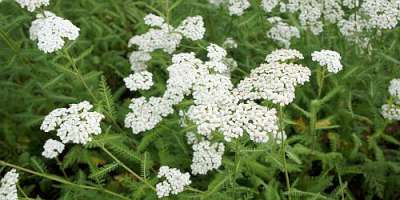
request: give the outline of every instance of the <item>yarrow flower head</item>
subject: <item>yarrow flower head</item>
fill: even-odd
[[[272,11],[272,9],[273,9],[278,5],[279,1],[280,0],[262,0],[261,3],[262,8],[268,13]]]
[[[143,51],[135,51],[129,54],[129,61],[131,65],[131,70],[135,72],[140,72],[146,70],[147,68],[146,62],[147,62],[152,59],[150,53]]]
[[[199,40],[203,38],[206,30],[205,29],[203,19],[201,16],[195,16],[193,17],[188,17],[183,21],[181,23],[177,28],[176,31],[180,33],[184,36],[192,40]]]
[[[328,50],[322,50],[320,51],[316,51],[312,53],[312,60],[318,62],[322,66],[326,66],[328,71],[332,73],[337,73],[342,70],[343,67],[341,63],[341,58],[340,54],[334,51]]]
[[[398,102],[400,105],[400,79],[394,79],[392,80],[391,80],[390,84],[389,89],[388,89],[391,96],[395,98],[396,102]]]
[[[132,37],[129,41],[128,46],[137,45],[140,51],[148,52],[152,52],[156,50],[160,49],[167,53],[172,54],[180,44],[183,36],[193,40],[198,40],[203,38],[205,31],[203,19],[201,16],[187,17],[176,29],[170,25],[166,23],[164,19],[160,17],[153,14],[148,14],[144,19],[145,23],[153,28],[149,29],[149,31],[143,34]]]
[[[231,49],[239,47],[238,46],[237,42],[233,39],[233,38],[230,37],[226,38],[222,46],[227,49]]]
[[[277,62],[277,63],[290,61],[291,60],[299,60],[304,59],[304,56],[298,50],[290,49],[277,49],[279,50],[274,50],[274,51],[267,55],[265,61],[268,63],[273,63]]]
[[[44,145],[44,150],[42,153],[43,156],[50,159],[57,157],[60,153],[62,153],[65,147],[65,145],[57,140],[50,139],[46,141]]]
[[[272,28],[267,32],[267,36],[273,40],[277,41],[278,43],[282,45],[286,48],[290,47],[291,42],[290,42],[292,38],[300,38],[300,34],[299,30],[295,27],[288,24],[284,22],[278,17],[274,17],[271,19],[270,17],[269,22],[273,24]]]
[[[279,50],[275,50],[266,57],[267,64],[262,64],[251,72],[250,76],[241,81],[235,89],[234,91],[235,95],[244,100],[251,100],[264,99],[272,101],[272,103],[283,105],[287,105],[293,101],[295,97],[295,87],[309,81],[309,77],[311,76],[311,70],[301,65],[290,63],[284,63],[292,60],[303,59],[303,55],[299,51],[290,49],[281,49]]]
[[[172,103],[168,99],[157,97],[151,97],[148,101],[143,97],[139,97],[141,98],[132,99],[132,103],[128,107],[132,110],[127,115],[125,119],[125,128],[131,128],[133,133],[137,134],[144,131],[153,129],[162,119],[162,117],[165,117],[173,112]]]
[[[97,112],[90,112],[93,106],[87,101],[82,102],[77,104],[70,104],[70,108],[61,108],[53,110],[50,114],[46,116],[40,128],[45,132],[56,131],[62,142],[62,143],[66,143],[85,144],[92,140],[92,135],[99,135],[101,132],[100,122],[105,116]]]
[[[16,0],[16,2],[23,8],[27,7],[26,8],[28,11],[33,12],[36,8],[40,8],[42,6],[48,6],[50,2],[50,0]]]
[[[210,60],[219,61],[220,61],[224,58],[225,58],[227,54],[226,50],[219,46],[215,44],[210,44],[207,48],[208,53],[207,56]]]
[[[142,71],[140,72],[136,72],[132,74],[131,73],[128,77],[124,78],[124,81],[127,88],[131,91],[143,90],[147,90],[151,88],[152,85],[153,87],[152,73],[151,73],[147,71]]]
[[[239,16],[243,15],[244,11],[250,7],[250,4],[248,0],[229,0],[228,2],[228,6],[229,14],[231,15],[235,15]]]
[[[390,94],[394,99],[393,100],[395,101],[388,103],[390,104],[384,104],[381,109],[381,113],[384,118],[390,120],[400,120],[400,79],[395,79],[391,80],[388,90]]]
[[[382,110],[381,113],[384,118],[388,120],[394,120],[399,121],[400,119],[400,106],[394,103],[392,104],[384,104],[381,109]]]
[[[165,22],[165,20],[163,18],[153,14],[148,14],[148,15],[144,17],[144,21],[146,25],[148,25],[152,27],[157,27],[161,28]]]
[[[209,171],[214,169],[218,169],[221,166],[222,162],[222,158],[224,151],[224,144],[222,143],[212,143],[209,141],[206,140],[193,144],[192,148],[194,152],[191,167],[192,173],[193,175],[200,174],[205,175]]]
[[[185,186],[187,186],[191,184],[190,175],[189,173],[184,173],[180,172],[180,170],[175,168],[171,168],[167,166],[164,166],[160,167],[159,172],[157,177],[160,178],[165,178],[165,180],[156,184],[156,189],[157,195],[159,198],[166,197],[171,195],[175,195],[183,191]]]
[[[31,40],[37,40],[39,49],[46,53],[51,53],[57,51],[63,47],[65,42],[64,38],[71,40],[75,40],[78,38],[80,29],[74,25],[68,20],[63,19],[48,11],[44,11],[44,14],[37,14],[37,19],[33,21],[29,31]]]
[[[11,171],[7,172],[3,178],[1,179],[0,194],[0,200],[16,200],[18,199],[17,192],[17,185],[19,175],[14,168]]]

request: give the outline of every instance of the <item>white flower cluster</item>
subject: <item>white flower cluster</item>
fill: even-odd
[[[18,181],[19,174],[18,173],[17,174],[15,169],[10,170],[12,171],[7,172],[0,182],[1,183],[0,190],[0,200],[16,200],[18,199],[17,192],[17,187],[16,185]]]
[[[183,37],[193,40],[200,40],[204,37],[205,29],[203,19],[201,16],[188,17],[184,20],[181,23],[176,29],[165,22],[164,18],[149,13],[144,19],[145,23],[151,27],[149,31],[143,34],[132,37],[129,41],[128,46],[130,47],[134,45],[138,45],[138,50],[133,52],[129,56],[129,60],[131,65],[131,69],[135,72],[124,79],[126,85],[131,91],[135,91],[139,89],[144,90],[148,90],[153,84],[151,72],[146,71],[147,67],[146,62],[152,59],[150,53],[156,50],[162,50],[167,53],[172,54],[180,44]]]
[[[133,133],[136,134],[153,128],[165,117],[173,112],[173,106],[179,103],[183,100],[184,96],[190,94],[191,90],[194,86],[194,83],[199,80],[204,76],[209,73],[210,70],[226,73],[230,68],[224,63],[226,54],[225,50],[217,45],[212,44],[207,48],[209,52],[208,56],[213,58],[211,60],[205,63],[195,57],[194,53],[184,53],[173,55],[172,61],[172,65],[167,68],[169,74],[169,78],[167,82],[167,89],[162,97],[153,97],[148,101],[144,98],[133,99],[131,106],[130,104],[131,112],[126,117],[125,122],[125,126],[132,129]]]
[[[291,49],[277,49],[279,50],[274,50],[274,51],[267,55],[265,60],[267,63],[286,62],[290,61],[291,60],[300,60],[304,59],[304,57],[302,53],[297,50]]]
[[[50,159],[57,157],[60,153],[62,153],[65,147],[66,146],[62,143],[56,140],[50,139],[48,139],[45,143],[43,149],[44,147],[44,151],[42,152],[42,156],[43,156]]]
[[[93,106],[87,101],[82,102],[77,104],[70,104],[70,108],[62,108],[56,109],[49,113],[45,118],[40,128],[42,130],[45,132],[56,131],[61,141],[65,144],[67,143],[84,144],[92,140],[92,136],[100,134],[101,132],[100,122],[104,117],[103,115],[97,112],[90,112]],[[47,141],[44,147],[46,150],[42,153],[48,157],[53,157],[58,156],[55,154],[61,153],[63,148],[60,144],[53,141]]]
[[[316,0],[262,0],[261,5],[265,12],[271,13],[274,8],[279,6],[279,11],[282,13],[298,14],[299,21],[302,27],[309,29],[313,34],[318,35],[323,31],[323,25],[327,22],[337,25],[343,35],[350,41],[356,42],[366,48],[370,44],[366,32],[371,32],[375,29],[379,30],[384,29],[392,29],[396,27],[400,18],[400,2],[397,0],[367,0],[363,1],[355,0],[323,0],[325,1]]]
[[[228,3],[228,8],[230,15],[235,15],[239,16],[243,15],[244,11],[250,7],[250,4],[248,0],[229,0]]]
[[[141,98],[132,99],[132,103],[128,106],[132,111],[126,115],[125,122],[125,128],[131,128],[133,133],[136,134],[152,129],[161,121],[163,117],[165,117],[173,112],[172,103],[168,99],[157,97],[151,97],[148,101],[143,97],[139,97]]]
[[[276,41],[280,44],[284,46],[285,48],[289,48],[291,43],[290,42],[292,38],[300,38],[300,33],[298,29],[296,27],[288,25],[287,23],[283,22],[281,18],[279,17],[273,17],[268,19],[269,22],[273,25],[271,29],[267,32],[267,36],[271,39]]]
[[[223,134],[226,141],[240,137],[245,133],[249,134],[250,139],[256,142],[266,142],[270,137],[277,138],[278,132],[278,121],[276,109],[270,109],[259,105],[244,96],[251,91],[243,90],[245,87],[234,89],[229,77],[224,74],[230,69],[225,63],[227,53],[224,49],[214,44],[210,44],[207,48],[209,61],[204,62],[195,57],[194,53],[182,53],[174,55],[172,59],[172,65],[167,68],[169,74],[169,78],[167,82],[167,89],[162,97],[152,97],[148,102],[144,97],[132,100],[131,111],[127,116],[125,120],[125,127],[132,128],[132,132],[136,134],[154,128],[164,117],[173,112],[172,106],[177,104],[182,101],[185,95],[192,94],[194,104],[190,106],[185,116],[197,125],[197,132],[201,135],[209,137],[216,131]],[[297,84],[303,84],[308,78],[310,71],[306,68],[297,65],[273,63],[272,66],[279,66],[279,70],[282,81],[277,84],[292,84],[283,89],[289,93],[293,93],[291,101],[294,97],[294,86]],[[271,74],[270,82],[274,82],[276,78]],[[277,93],[281,92],[282,88],[277,88],[276,91],[270,88]],[[302,55],[293,54],[292,57],[301,57]],[[252,84],[252,80],[248,80],[248,84]],[[261,82],[258,79],[254,82]],[[248,102],[239,102],[243,100]]]
[[[280,0],[262,0],[261,3],[262,8],[268,13],[272,11],[272,9],[273,9],[278,5],[279,1]]]
[[[42,6],[48,6],[50,2],[50,0],[16,0],[16,2],[23,8],[27,7],[26,8],[28,11],[33,12],[36,8],[40,8]]]
[[[332,73],[337,73],[343,69],[343,67],[341,63],[341,58],[340,54],[334,51],[328,50],[322,50],[320,51],[316,51],[312,53],[312,60],[317,62],[322,66],[326,66],[328,71]]]
[[[238,46],[237,42],[233,39],[233,38],[230,37],[226,38],[222,46],[227,49],[231,49],[239,47]]]
[[[136,72],[132,74],[131,73],[128,77],[124,78],[124,81],[126,86],[130,91],[143,90],[147,90],[151,88],[152,85],[153,87],[152,73],[151,73],[147,71],[139,71],[141,72]]]
[[[51,12],[45,10],[43,14],[38,14],[37,19],[33,21],[31,26],[29,30],[30,34],[30,40],[38,40],[38,48],[46,53],[51,53],[57,51],[63,47],[65,42],[64,37],[70,40],[74,40],[78,38],[80,29],[74,25],[69,21],[57,16]]]
[[[160,49],[170,54],[174,52],[179,45],[181,41],[183,36],[193,40],[199,40],[203,38],[205,31],[203,19],[201,16],[187,17],[176,29],[170,25],[165,22],[163,18],[160,17],[153,14],[148,14],[144,19],[146,24],[152,27],[149,31],[143,34],[132,37],[129,41],[128,46],[137,45],[139,50],[149,53],[154,51]]]
[[[286,105],[292,102],[295,97],[295,87],[309,81],[309,77],[311,76],[311,72],[308,68],[301,65],[295,64],[280,63],[279,61],[284,61],[295,58],[304,58],[298,51],[290,50],[277,50],[267,57],[268,64],[261,64],[261,66],[251,71],[250,76],[241,81],[235,90],[236,95],[244,100],[249,99],[249,100],[266,99],[271,101],[276,104]]]
[[[203,19],[201,16],[196,16],[192,17],[188,17],[184,20],[181,23],[177,28],[176,31],[182,34],[183,36],[195,41],[197,40],[201,40],[204,36],[205,32],[205,29]]]
[[[251,4],[250,4],[249,0],[208,0],[208,2],[217,6],[223,5],[227,7],[229,13],[232,17],[234,15],[239,16],[243,15],[245,10],[249,8]]]
[[[129,61],[131,65],[131,70],[135,72],[140,72],[146,70],[147,68],[146,62],[147,62],[152,59],[150,53],[143,51],[135,51],[129,54]]]
[[[184,173],[180,172],[180,170],[175,168],[171,168],[167,166],[161,166],[157,177],[160,178],[165,178],[165,180],[156,184],[156,191],[157,195],[159,198],[166,197],[171,195],[175,195],[183,191],[185,186],[187,186],[191,184],[190,175],[189,173]]]
[[[391,104],[385,104],[382,106],[382,110],[381,113],[384,118],[390,120],[396,120],[396,121],[400,120],[400,105],[396,104],[397,103],[393,103]]]
[[[368,26],[368,28],[387,29],[391,29],[395,28],[397,24],[399,19],[398,18],[400,15],[400,9],[399,4],[400,4],[398,0],[365,0],[362,4],[360,10],[361,13],[367,16],[366,18]]]
[[[391,80],[389,88],[389,92],[391,96],[395,98],[396,101],[400,103],[400,79],[394,79],[392,80]]]
[[[192,144],[193,154],[192,162],[191,166],[192,174],[195,175],[199,174],[203,175],[207,174],[207,172],[220,167],[222,163],[222,157],[224,153],[225,147],[223,143],[211,143],[210,141],[202,139],[202,140],[197,139],[196,134],[190,131],[187,135],[188,144]]]
[[[382,109],[381,113],[384,118],[390,120],[400,120],[400,79],[393,79],[390,83],[389,89],[388,89],[390,94],[394,101],[388,104],[384,104],[382,107]]]

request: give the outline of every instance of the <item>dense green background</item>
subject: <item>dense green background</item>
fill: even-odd
[[[143,17],[150,12],[170,17],[171,24],[176,25],[187,16],[202,15],[207,30],[205,39],[199,42],[185,41],[177,52],[193,51],[203,59],[205,54],[203,47],[209,42],[220,44],[228,37],[233,37],[239,44],[238,48],[229,51],[229,55],[237,61],[240,67],[232,73],[232,79],[235,84],[262,62],[267,54],[280,47],[265,36],[270,26],[266,20],[267,15],[259,6],[259,1],[252,0],[252,7],[239,17],[231,17],[225,9],[215,7],[203,0],[170,0],[168,6],[165,0],[53,0],[47,9],[71,21],[81,29],[79,40],[67,44],[63,51],[47,55],[37,49],[35,42],[29,40],[29,27],[35,16],[10,0],[5,0],[0,7],[0,159],[44,174],[52,174],[62,177],[64,171],[69,181],[77,184],[109,189],[131,199],[156,199],[154,192],[134,178],[108,156],[99,146],[103,146],[115,155],[131,169],[145,178],[153,185],[157,183],[156,174],[160,165],[167,165],[190,171],[191,150],[185,141],[185,130],[179,129],[179,117],[175,112],[154,129],[144,134],[134,135],[128,129],[122,128],[124,117],[128,111],[127,106],[131,97],[161,95],[164,90],[170,56],[160,52],[153,53],[150,70],[154,73],[156,85],[151,91],[131,93],[124,86],[122,79],[131,72],[126,56],[133,49],[128,49],[127,42],[134,35],[144,33],[148,28],[143,23]],[[318,38],[306,30],[301,30],[301,38],[293,40],[292,47],[302,52],[306,58],[302,62],[313,70],[312,81],[297,90],[295,103],[284,108],[287,133],[289,137],[287,151],[287,166],[284,166],[280,145],[255,145],[245,138],[227,145],[223,167],[205,176],[192,177],[192,187],[203,192],[188,191],[171,198],[246,199],[309,199],[400,199],[400,150],[400,123],[386,123],[379,114],[380,107],[388,98],[387,88],[390,80],[400,76],[400,29],[385,31],[380,35],[371,35],[373,48],[368,51],[346,41],[334,25],[327,25],[325,30]],[[54,134],[43,133],[39,129],[42,119],[53,109],[82,101],[88,100],[95,104],[96,110],[106,114],[107,118],[102,125],[104,134],[95,139],[97,143],[84,146],[68,145],[64,153],[59,157],[60,165],[54,160],[47,160],[41,156],[43,143],[49,138],[55,138]],[[19,196],[47,199],[115,199],[115,197],[93,190],[87,190],[20,171],[22,175],[19,184],[25,194],[20,191]],[[310,61],[311,51],[329,49],[337,51],[342,55],[344,70],[336,75],[329,75],[325,82],[321,99],[327,94],[330,98],[316,107],[318,81],[320,67]],[[69,52],[75,61],[81,75],[94,95],[95,100],[83,85],[64,52]],[[284,172],[289,173],[291,192],[287,193]],[[282,16],[294,25],[298,25],[294,16]],[[314,136],[309,133],[313,123],[318,129]],[[1,175],[9,169],[0,166]],[[177,107],[187,107],[188,100]],[[299,110],[312,115],[308,117]]]

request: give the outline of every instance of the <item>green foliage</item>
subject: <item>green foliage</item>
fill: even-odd
[[[187,16],[202,15],[205,21],[207,41],[220,44],[228,37],[233,37],[239,45],[238,49],[229,50],[229,54],[237,61],[239,66],[232,73],[232,81],[236,84],[264,61],[265,55],[280,47],[265,36],[268,26],[265,19],[268,15],[258,7],[254,6],[241,17],[230,17],[225,9],[212,6],[205,0],[170,0],[167,9],[165,0],[135,0],[131,1],[115,0],[51,0],[49,10],[74,22],[81,30],[79,39],[66,45],[62,52],[51,54],[43,54],[29,38],[28,30],[34,15],[21,8],[13,0],[3,0],[0,6],[0,159],[40,174],[34,174],[21,170],[19,197],[26,195],[32,199],[58,199],[69,200],[92,199],[156,199],[156,195],[152,188],[158,183],[157,172],[161,164],[189,171],[192,157],[192,150],[186,143],[186,132],[196,130],[192,126],[181,129],[178,113],[171,114],[152,130],[136,136],[123,126],[130,98],[141,96],[159,96],[164,92],[167,75],[166,68],[171,61],[169,56],[162,52],[153,52],[149,68],[154,74],[155,85],[151,91],[128,92],[122,80],[130,71],[127,55],[131,50],[126,46],[130,37],[144,32],[149,28],[142,22],[146,13],[169,14],[171,23],[176,25]],[[385,101],[388,94],[386,89],[390,80],[400,76],[400,28],[384,32],[372,40],[373,49],[369,51],[346,41],[339,33],[336,27],[329,27],[319,36],[314,36],[306,30],[301,30],[302,37],[293,41],[292,48],[297,49],[307,56],[303,62],[313,71],[311,82],[296,90],[296,101],[284,109],[284,123],[288,139],[283,145],[271,141],[266,144],[254,144],[247,138],[242,138],[227,144],[222,167],[204,176],[192,176],[192,186],[184,192],[168,199],[206,199],[210,200],[237,199],[311,200],[330,199],[381,199],[390,200],[400,199],[398,189],[400,185],[400,123],[388,123],[380,116],[380,107]],[[44,142],[55,135],[41,132],[39,128],[44,116],[54,109],[89,99],[95,106],[95,110],[103,113],[106,117],[102,124],[103,132],[86,145],[68,145],[57,161],[41,157]],[[327,76],[320,98],[317,93],[319,84],[320,68],[313,64],[309,56],[313,50],[330,49],[341,52],[344,70],[338,74]],[[204,57],[206,41],[193,42],[185,40],[178,52],[192,51]],[[193,102],[187,99],[176,107],[186,109]],[[0,162],[0,174],[13,167]],[[252,5],[258,5],[260,1],[252,0]]]

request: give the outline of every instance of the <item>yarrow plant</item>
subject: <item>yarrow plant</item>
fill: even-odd
[[[0,200],[16,200],[18,196],[28,199],[179,199],[347,199],[398,199],[399,173],[396,147],[399,145],[398,124],[400,120],[400,79],[393,79],[388,88],[389,97],[382,106],[382,83],[390,78],[399,76],[397,52],[399,51],[396,31],[400,17],[400,0],[394,0],[207,0],[203,1],[191,0],[141,0],[126,2],[117,0],[92,2],[37,0],[0,0],[1,46],[0,64],[5,67],[1,71],[0,103],[4,106],[0,110],[0,173],[6,175],[1,179]],[[22,26],[18,24],[32,21],[31,25]]]

